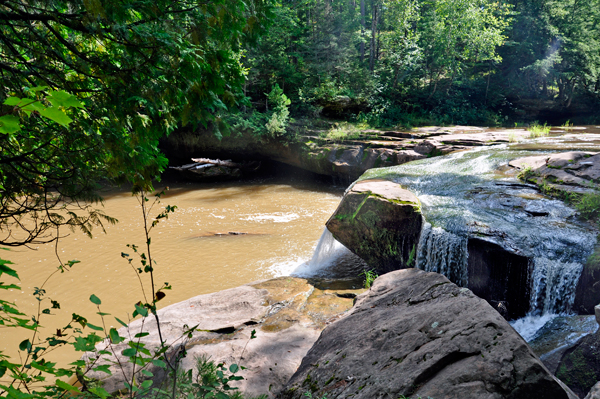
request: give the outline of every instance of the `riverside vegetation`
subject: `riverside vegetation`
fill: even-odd
[[[204,2],[157,0],[126,1],[12,0],[0,4],[0,68],[3,83],[0,96],[0,245],[11,247],[57,242],[64,229],[80,229],[87,234],[117,220],[99,210],[99,182],[130,182],[145,208],[153,182],[167,166],[167,160],[158,147],[160,139],[177,129],[207,127],[220,137],[242,129],[256,135],[294,141],[294,123],[302,130],[320,116],[347,119],[362,126],[410,126],[433,123],[510,123],[551,114],[595,120],[600,74],[598,19],[600,7],[594,2],[540,0],[533,2],[473,0],[427,2],[422,0],[318,1],[240,0]],[[20,343],[23,361],[17,362],[0,353],[0,395],[20,398],[69,396],[80,389],[60,378],[77,375],[85,393],[105,398],[108,393],[81,378],[81,362],[66,370],[43,358],[52,348],[70,342],[76,350],[89,351],[101,340],[100,331],[113,343],[123,339],[113,330],[89,323],[85,317],[75,314],[71,323],[48,338],[39,337],[40,319],[61,306],[46,296],[43,285],[34,292],[40,311],[31,318],[23,314],[8,300],[0,299],[0,326],[30,330],[34,337]],[[196,382],[178,377],[164,347],[152,355],[133,338],[127,353],[134,368],[153,365],[172,372],[172,390],[157,393],[177,397],[177,381],[188,385],[178,394],[189,394],[188,388],[205,397],[226,397],[237,367],[202,366],[208,377]],[[132,245],[141,262],[139,273],[150,277],[148,296],[136,306],[134,315],[156,317],[156,305],[170,285],[155,286],[149,234],[144,252]],[[137,396],[156,388],[131,378],[126,395]],[[18,271],[6,260],[0,262],[0,276],[18,279]],[[148,235],[154,224],[144,210],[145,231]],[[60,263],[57,273],[77,264],[77,260]],[[1,282],[2,293],[20,286]],[[332,138],[342,138],[343,127],[331,131]],[[307,121],[292,122],[300,115],[309,115]],[[94,295],[89,299],[99,307],[102,300]],[[175,209],[167,207],[163,219]],[[109,316],[98,308],[99,317]]]

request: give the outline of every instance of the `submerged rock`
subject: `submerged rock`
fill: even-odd
[[[272,394],[281,388],[296,370],[305,354],[316,340],[324,327],[352,307],[355,296],[364,291],[357,280],[343,280],[333,281],[282,277],[196,297],[166,307],[158,311],[161,323],[162,337],[171,348],[167,354],[172,359],[185,352],[179,367],[184,370],[195,369],[199,358],[208,357],[216,363],[237,364],[247,368],[238,374],[245,378],[236,386],[249,395]],[[98,350],[108,349],[114,356],[102,355],[96,364],[109,364],[112,376],[100,371],[88,372],[87,376],[101,381],[106,391],[113,393],[123,388],[125,379],[130,380],[133,366],[121,352],[129,347],[129,343],[112,344],[104,342],[97,346]],[[154,317],[137,320],[119,330],[119,334],[124,337],[131,337],[143,331],[150,334],[139,339],[151,353],[160,347],[159,334]],[[154,386],[160,385],[165,377],[165,372],[153,366]],[[137,368],[136,379],[140,382],[147,378]],[[85,357],[88,362],[97,355],[89,352]],[[123,370],[115,365],[116,360],[123,365]],[[191,328],[191,337],[184,333]],[[250,338],[255,330],[256,338]]]
[[[484,301],[465,288],[460,288],[441,275],[413,269],[407,269],[386,274],[377,279],[370,291],[360,296],[355,307],[349,315],[327,327],[303,360],[300,367],[277,398],[282,399],[301,399],[308,392],[314,397],[367,399],[378,398],[418,397],[475,399],[488,398],[575,398],[576,396],[549,372],[524,341],[501,316]]]
[[[414,195],[397,184],[389,181],[376,179],[361,181],[355,184],[345,195],[336,211],[326,224],[327,228],[337,240],[357,255],[367,262],[368,266],[374,269],[379,273],[383,273],[415,265],[416,251],[422,224],[419,201]]]

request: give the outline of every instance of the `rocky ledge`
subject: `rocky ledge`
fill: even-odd
[[[257,138],[248,133],[242,133],[218,139],[210,131],[181,131],[173,134],[160,145],[171,161],[189,163],[190,158],[200,156],[245,160],[252,159],[267,159],[291,165],[319,174],[333,176],[348,181],[355,180],[367,170],[376,167],[393,166],[416,160],[480,146],[486,146],[518,140],[529,136],[529,132],[523,129],[499,130],[490,130],[478,127],[455,126],[418,128],[408,131],[395,131],[363,130],[351,139],[327,139],[326,131],[308,130],[299,135],[295,142],[284,142],[280,140],[265,138]]]
[[[199,357],[208,357],[216,363],[243,365],[246,369],[237,374],[245,378],[237,386],[251,397],[278,391],[296,370],[305,354],[317,339],[323,328],[352,307],[356,295],[362,293],[361,281],[351,280],[332,281],[282,277],[192,298],[159,310],[162,337],[170,347],[167,356],[174,358],[185,352],[186,356],[181,360],[180,367],[185,370],[194,370]],[[131,378],[132,365],[122,351],[130,347],[127,342],[116,344],[105,341],[97,346],[97,350],[108,350],[112,356],[102,355],[94,366],[105,364],[110,365],[111,375],[101,371],[89,372],[87,376],[101,381],[104,388],[111,393],[121,390]],[[154,317],[134,321],[118,331],[121,336],[130,337],[142,332],[149,332],[140,341],[153,354],[160,346],[159,334]],[[163,370],[152,366],[154,386],[159,386],[165,377]],[[139,383],[148,378],[137,368],[136,379]],[[89,352],[85,357],[89,361],[98,355]],[[194,326],[190,337],[184,332]],[[256,338],[250,339],[254,330]]]
[[[302,399],[308,391],[313,397],[368,399],[405,397],[410,398],[536,398],[577,398],[573,393],[549,372],[524,341],[494,309],[466,288],[460,288],[441,275],[413,269],[407,269],[386,274],[378,278],[369,292],[359,296],[351,314],[327,327],[303,360],[300,366],[277,399]]]
[[[576,194],[589,193],[599,188],[600,176],[600,154],[589,152],[581,152],[573,151],[567,152],[521,158],[511,161],[508,165],[521,170],[519,177],[528,182],[535,183],[546,192],[550,194]]]
[[[344,398],[422,397],[443,398],[529,398],[533,397],[575,399],[575,395],[549,372],[524,341],[496,311],[466,288],[460,288],[441,275],[414,269],[407,269],[386,274],[376,279],[370,290],[359,289],[351,280],[329,281],[283,277],[197,297],[159,310],[163,337],[171,347],[166,355],[172,359],[186,352],[180,364],[182,370],[194,370],[198,357],[210,357],[212,361],[229,365],[236,363],[244,366],[238,386],[248,396],[265,395],[282,399],[313,397]],[[115,392],[124,387],[124,378],[131,378],[131,368],[117,369],[116,364],[130,366],[122,351],[130,347],[127,342],[112,345],[107,341],[98,345],[96,349],[111,351],[113,356],[103,356],[100,362],[111,366],[112,376],[102,372],[89,373],[89,377],[100,379],[106,391]],[[139,340],[151,351],[160,345],[155,319],[137,320],[118,332],[123,336],[132,336],[142,331],[148,332]],[[158,386],[164,377],[153,368],[153,386]],[[151,374],[139,372],[135,377],[139,384]],[[194,325],[190,337],[182,333]],[[94,355],[89,353],[86,358],[89,362]]]
[[[334,215],[326,223],[327,228],[337,240],[349,248],[357,255],[367,262],[368,266],[381,274],[401,268],[414,266],[417,246],[422,225],[422,217],[420,211],[420,203],[416,196],[395,183],[384,180],[374,179],[357,182],[346,193]]]

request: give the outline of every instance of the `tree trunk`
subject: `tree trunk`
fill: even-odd
[[[361,33],[360,54],[360,58],[361,64],[364,60],[365,52],[365,45],[364,41],[365,27],[366,26],[365,19],[365,0],[360,0],[361,25]]]
[[[376,51],[376,36],[378,17],[378,5],[376,4],[376,0],[372,0],[372,13],[371,36],[370,57],[369,64],[369,68],[372,73],[374,69]]]

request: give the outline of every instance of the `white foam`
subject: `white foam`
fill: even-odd
[[[246,215],[248,216],[240,220],[262,222],[286,223],[300,218],[299,214],[293,213],[276,212],[269,214],[260,214]]]
[[[309,277],[315,276],[332,265],[342,256],[350,252],[347,248],[337,241],[327,229],[325,228],[317,244],[313,255],[310,259],[304,258],[298,258],[295,260],[288,260],[275,263],[268,268],[275,276],[286,276]]]
[[[552,320],[559,315],[555,314],[547,313],[539,316],[535,316],[529,315],[517,320],[510,322],[511,326],[528,342],[534,338],[536,334],[544,325]]]

